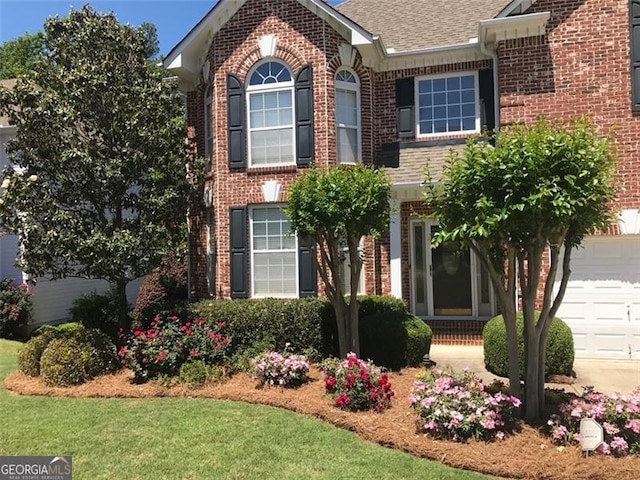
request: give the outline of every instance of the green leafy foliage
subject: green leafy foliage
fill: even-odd
[[[180,367],[179,376],[180,382],[186,385],[191,389],[198,389],[203,387],[208,383],[212,383],[219,382],[224,376],[224,370],[222,366],[218,365],[210,365],[201,360],[187,361]]]
[[[117,341],[119,321],[118,314],[118,304],[113,292],[108,292],[100,294],[96,292],[91,292],[80,297],[74,301],[70,310],[72,322],[79,323],[88,328],[95,328],[100,330],[109,336],[112,340]]]
[[[18,353],[18,367],[21,372],[32,377],[36,377],[40,375],[40,361],[42,354],[50,342],[54,338],[50,335],[41,335],[31,339],[21,347]]]
[[[545,375],[572,375],[575,352],[572,332],[569,326],[556,316],[551,323],[547,340],[545,367]],[[497,316],[490,320],[483,329],[484,359],[487,370],[499,376],[508,376],[508,355],[506,331],[504,320],[502,316]],[[523,334],[524,322],[522,313],[518,313],[517,318],[518,343],[520,354],[520,360],[519,365],[521,378],[524,378],[525,369],[524,362],[524,341]]]
[[[0,80],[15,78],[26,73],[33,67],[35,63],[42,59],[45,53],[44,40],[44,36],[42,32],[38,32],[34,34],[26,34],[15,39],[6,42],[0,45]]]
[[[341,357],[351,350],[358,354],[358,307],[350,298],[347,304],[342,287],[341,263],[347,260],[342,248],[346,245],[348,249],[348,259],[350,266],[350,279],[351,291],[356,291],[363,263],[358,246],[363,236],[379,237],[388,230],[390,182],[384,171],[361,165],[349,166],[340,165],[323,170],[313,167],[298,178],[290,188],[286,213],[290,220],[292,229],[299,237],[312,239],[320,254],[313,256],[324,284],[326,293],[335,310]]]
[[[151,271],[183,240],[182,226],[191,187],[185,176],[183,104],[176,85],[166,80],[166,73],[147,59],[149,48],[148,29],[139,29],[119,24],[113,14],[101,14],[87,6],[80,10],[71,10],[68,17],[47,19],[44,36],[45,56],[10,90],[0,88],[0,110],[17,128],[16,138],[7,146],[10,159],[18,168],[5,169],[0,217],[5,228],[21,236],[24,248],[20,263],[22,270],[33,276],[51,275],[55,278],[75,276],[108,280],[116,289],[121,321],[126,321],[125,285],[130,281]]]

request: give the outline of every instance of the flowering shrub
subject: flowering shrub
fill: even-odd
[[[14,285],[13,279],[7,278],[0,282],[0,336],[10,333],[14,333],[16,329],[27,324],[31,314],[32,304],[31,295],[26,284],[22,284],[18,286]]]
[[[323,364],[323,369],[325,377],[325,389],[335,400],[335,405],[342,409],[353,411],[373,410],[380,412],[389,407],[394,393],[389,382],[387,375],[382,373],[381,369],[370,362],[358,359],[355,353],[349,353],[345,361],[328,361]]]
[[[209,365],[220,364],[224,358],[230,340],[221,333],[224,324],[207,325],[202,319],[183,322],[176,316],[165,318],[156,315],[148,330],[135,330],[123,338],[123,346],[119,351],[123,364],[133,370],[137,381],[142,381],[155,378],[159,375],[176,375],[184,362],[191,360],[200,360]]]
[[[504,438],[505,434],[514,428],[520,400],[497,391],[494,396],[486,391],[481,379],[472,373],[466,371],[460,374],[433,368],[430,379],[416,381],[410,397],[410,404],[418,414],[420,428],[433,437],[451,439],[455,441],[464,441],[471,438],[487,441]]]
[[[640,455],[640,388],[636,389],[631,395],[627,395],[615,393],[609,396],[601,393],[595,392],[592,387],[586,387],[583,395],[559,406],[559,414],[548,421],[552,438],[555,443],[562,445],[580,443],[580,422],[582,418],[592,418],[596,420],[603,426],[604,434],[604,443],[595,451],[607,455],[624,456],[628,454]]]
[[[297,355],[287,351],[290,345],[288,342],[285,348],[285,352],[281,354],[274,351],[270,351],[257,356],[252,359],[253,378],[258,380],[261,385],[278,385],[286,387],[293,386],[297,386],[307,381],[309,369],[309,363],[307,359],[304,355]]]

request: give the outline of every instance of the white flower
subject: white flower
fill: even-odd
[[[38,176],[34,174],[35,175],[31,175],[28,179],[29,184],[30,183],[34,183],[38,180]]]
[[[4,179],[2,183],[2,188],[3,190],[8,188],[10,184],[10,180],[8,179]]]

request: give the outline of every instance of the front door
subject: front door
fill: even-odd
[[[431,240],[439,228],[432,222],[426,222],[422,220],[412,220],[411,225],[411,293],[413,314],[424,317],[475,318],[494,315],[493,300],[488,277],[473,253],[457,244],[449,243],[443,244],[435,248],[431,248]]]

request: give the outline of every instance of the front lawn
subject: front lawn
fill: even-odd
[[[0,387],[0,455],[73,455],[74,479],[221,479],[267,478],[290,479],[312,478],[341,479],[359,478],[378,479],[472,479],[489,478],[478,474],[457,470],[360,440],[355,434],[285,410],[242,403],[204,399],[172,398],[138,399],[78,399],[17,396]],[[15,368],[18,343],[0,339],[0,381]]]

